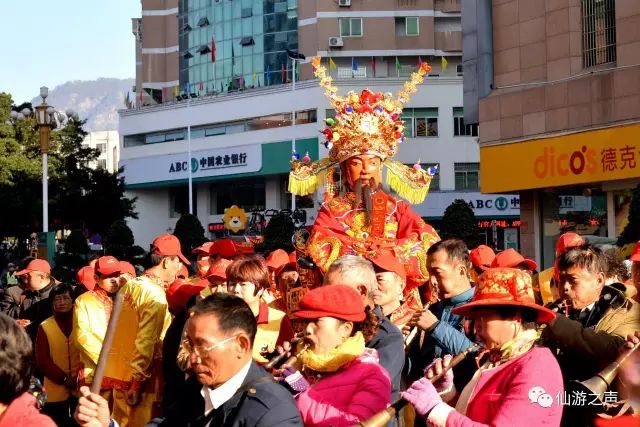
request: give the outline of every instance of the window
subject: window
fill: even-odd
[[[106,169],[107,160],[105,159],[98,159],[97,162],[97,169]]]
[[[297,111],[296,113],[296,124],[314,123],[317,122],[317,110],[314,109],[312,110]]]
[[[418,17],[395,17],[396,36],[419,36],[419,24]]]
[[[583,56],[583,67],[590,67],[601,64],[610,63],[616,61],[616,36],[615,13],[615,0],[582,0],[582,34]]]
[[[464,115],[462,107],[453,107],[454,129],[454,136],[478,136],[478,124],[465,125],[464,120]]]
[[[459,64],[460,65],[456,65],[456,68],[457,76],[463,76],[463,65]]]
[[[427,108],[419,109],[413,109],[415,126],[414,132],[415,132],[414,136],[419,137],[431,137],[438,136],[438,108]]]
[[[479,163],[454,163],[455,181],[455,191],[479,191]]]
[[[224,214],[224,209],[236,205],[248,212],[255,209],[264,210],[266,205],[265,186],[265,182],[264,178],[254,178],[250,179],[236,180],[227,183],[221,182],[210,186],[212,204],[211,209],[211,214]]]
[[[97,144],[96,145],[96,149],[100,152],[98,153],[102,154],[106,152],[106,143],[99,143]]]
[[[362,18],[340,18],[339,21],[340,32],[340,36],[345,37],[361,37],[363,34],[362,25]]]

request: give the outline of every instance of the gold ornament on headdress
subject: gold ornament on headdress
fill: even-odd
[[[412,168],[391,159],[397,154],[399,144],[405,141],[404,122],[400,117],[405,104],[409,101],[409,96],[417,91],[417,86],[423,82],[425,76],[432,68],[426,63],[422,63],[418,70],[411,75],[410,81],[405,82],[403,88],[395,99],[390,93],[375,93],[365,88],[360,94],[350,91],[344,97],[337,95],[338,90],[333,84],[333,78],[326,75],[326,67],[320,64],[320,57],[315,57],[311,61],[320,84],[336,113],[334,118],[326,118],[327,128],[322,131],[326,139],[325,146],[329,151],[329,157],[316,162],[310,162],[308,158],[300,162],[294,155],[289,180],[289,191],[297,195],[307,195],[313,193],[324,181],[327,175],[332,176],[332,167],[354,156],[369,154],[380,157],[387,167],[387,184],[399,195],[412,203],[421,203],[427,195],[432,176],[429,171],[425,171],[416,165]]]

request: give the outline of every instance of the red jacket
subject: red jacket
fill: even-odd
[[[563,379],[558,363],[548,348],[535,347],[522,355],[500,366],[482,371],[469,399],[466,414],[461,414],[444,403],[439,403],[429,415],[428,419],[431,425],[451,427],[469,427],[490,426],[494,427],[559,426],[563,408],[559,401],[563,396]],[[544,399],[552,399],[551,407],[544,407],[536,401],[539,395],[531,391],[535,387],[542,388],[547,395]],[[535,399],[531,402],[530,395]]]
[[[36,398],[27,393],[24,393],[10,404],[4,413],[0,417],[0,427],[56,427],[56,424],[47,416],[40,413],[36,406]]]

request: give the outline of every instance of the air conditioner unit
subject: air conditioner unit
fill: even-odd
[[[329,46],[332,47],[341,47],[344,45],[342,37],[330,37],[329,40]]]
[[[351,5],[351,0],[338,0],[338,3],[340,7],[350,7]]]

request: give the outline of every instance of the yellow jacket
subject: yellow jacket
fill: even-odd
[[[112,348],[109,355],[105,376],[113,379],[117,388],[138,388],[141,382],[145,381],[151,377],[154,360],[161,360],[163,339],[171,320],[163,284],[157,279],[146,276],[140,276],[126,283],[119,291],[123,296],[123,304],[122,311],[118,320]]]
[[[77,298],[74,305],[74,313],[73,328],[71,337],[73,345],[78,351],[80,363],[79,382],[80,385],[91,384],[107,328],[112,306],[112,300],[106,293],[99,291],[90,291],[84,293]],[[112,387],[107,381],[103,381],[102,389],[107,389]]]

